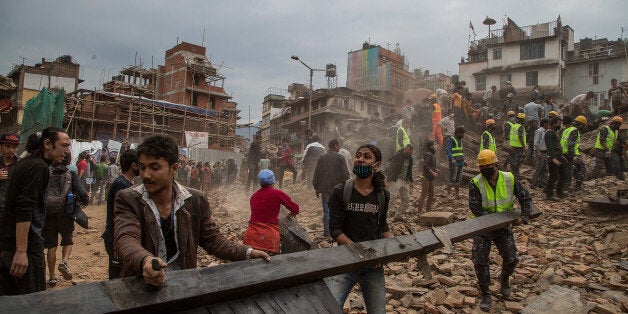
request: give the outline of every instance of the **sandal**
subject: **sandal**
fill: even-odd
[[[49,279],[47,284],[48,284],[49,287],[55,287],[57,285],[58,281],[56,278],[52,278],[50,279]]]

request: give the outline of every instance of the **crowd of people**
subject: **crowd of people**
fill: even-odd
[[[623,158],[628,136],[622,130],[623,116],[595,115],[584,111],[582,104],[591,98],[589,93],[577,96],[568,106],[556,108],[554,101],[535,87],[527,104],[520,106],[512,101],[516,90],[509,84],[498,93],[495,86],[483,96],[481,107],[474,109],[467,89],[460,83],[451,94],[438,89],[424,104],[406,103],[397,121],[375,117],[364,122],[359,145],[355,150],[346,148],[344,138],[333,138],[324,144],[318,135],[308,129],[302,143],[304,150],[301,165],[297,166],[289,139],[282,139],[281,144],[262,147],[262,135],[256,135],[239,167],[233,158],[212,164],[183,158],[174,138],[160,134],[149,136],[135,149],[127,149],[117,157],[102,156],[95,164],[90,153],[81,153],[74,165],[70,164],[70,139],[66,132],[52,127],[30,136],[26,145],[26,157],[17,158],[18,137],[14,133],[0,136],[0,295],[22,294],[44,290],[57,284],[56,270],[67,280],[73,279],[68,260],[72,250],[74,223],[78,211],[89,204],[106,202],[107,219],[102,237],[108,257],[109,279],[140,275],[149,285],[158,287],[163,284],[166,271],[196,268],[198,247],[219,258],[233,261],[260,258],[269,262],[274,255],[281,254],[279,215],[281,205],[288,209],[290,218],[296,217],[302,209],[283,189],[285,172],[292,173],[291,184],[300,184],[321,202],[322,237],[342,245],[394,236],[387,221],[403,222],[408,216],[431,210],[434,203],[435,179],[441,175],[438,164],[446,161],[449,170],[444,188],[449,197],[461,197],[463,170],[474,159],[480,173],[471,179],[468,186],[468,203],[471,218],[514,209],[515,198],[521,206],[521,223],[529,223],[531,203],[529,188],[543,188],[547,201],[557,201],[569,191],[578,192],[584,180],[601,176],[603,166],[608,174],[624,181],[625,163]],[[512,227],[504,228],[474,237],[472,258],[480,290],[480,308],[491,309],[489,258],[491,243],[495,243],[503,260],[499,291],[506,300],[511,294],[510,276],[514,273],[518,260]],[[210,213],[208,199],[213,191],[239,183],[250,199],[251,218],[240,242],[225,237]],[[355,284],[360,284],[368,312],[384,312],[386,303],[384,269],[378,266],[328,278],[327,283],[335,299],[342,305]],[[588,176],[580,151],[582,132],[590,129],[590,119],[600,124],[594,148],[595,166]],[[468,158],[465,135],[469,129],[481,132],[478,151]],[[534,166],[534,176],[525,183],[519,167],[527,162]],[[409,202],[416,178],[420,178],[420,196],[414,204]],[[618,90],[612,90],[611,109],[621,111],[615,102]],[[61,245],[61,262],[57,265],[56,248]],[[501,149],[506,157],[501,163],[497,160]],[[394,122],[394,133],[384,122]],[[394,198],[400,198],[396,208],[391,208]],[[494,101],[498,95],[504,97],[502,102]],[[420,175],[414,176],[414,168],[420,169]],[[420,162],[413,161],[417,155],[422,157]]]

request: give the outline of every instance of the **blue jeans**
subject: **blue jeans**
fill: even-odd
[[[330,235],[329,224],[330,217],[330,213],[329,204],[328,206],[330,196],[329,194],[321,193],[321,197],[323,209],[323,216],[324,236],[328,236]]]
[[[368,269],[331,277],[327,284],[332,294],[342,308],[350,292],[355,284],[359,283],[368,313],[385,313],[386,299],[386,294],[384,273],[383,266],[375,269]]]
[[[464,163],[464,161],[449,160],[449,176],[448,185],[450,185],[459,186],[461,182]]]

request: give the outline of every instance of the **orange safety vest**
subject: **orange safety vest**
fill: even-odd
[[[437,103],[435,103],[433,104],[435,108],[434,109],[432,112],[432,122],[436,122],[436,123],[442,119],[442,117],[441,106]]]

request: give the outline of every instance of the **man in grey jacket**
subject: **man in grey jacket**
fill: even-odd
[[[340,183],[349,179],[349,173],[345,159],[342,155],[339,154],[340,145],[338,139],[332,139],[328,145],[329,148],[326,154],[322,155],[317,162],[313,177],[313,185],[317,197],[322,194],[323,218],[324,231],[323,236],[328,237],[330,236],[329,225],[329,214],[330,210],[328,204],[329,198],[335,186]]]

